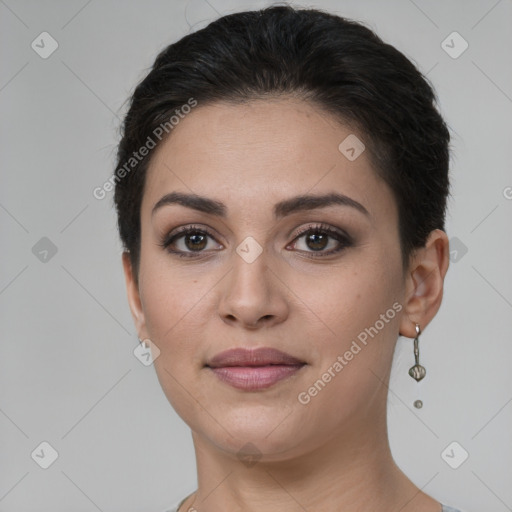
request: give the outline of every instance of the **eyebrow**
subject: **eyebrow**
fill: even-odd
[[[369,212],[362,204],[351,198],[345,195],[337,193],[330,193],[322,195],[301,195],[286,199],[275,204],[273,211],[275,220],[296,212],[317,209],[335,205],[347,206],[355,209],[367,216],[370,216]],[[177,192],[172,192],[165,195],[154,205],[151,215],[154,215],[157,210],[167,205],[177,204],[202,212],[223,218],[227,216],[227,207],[222,202],[194,194],[188,194]]]

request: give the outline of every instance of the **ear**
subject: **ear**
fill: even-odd
[[[134,274],[129,252],[124,251],[122,255],[122,260],[126,285],[128,301],[135,327],[138,333],[139,338],[143,340],[147,338],[146,323],[139,292],[139,287],[137,278]]]
[[[449,241],[445,232],[439,229],[435,229],[430,234],[425,245],[414,252],[407,272],[404,311],[400,324],[400,334],[413,339],[416,335],[415,324],[418,323],[422,332],[437,313],[442,301],[444,280],[449,264]]]

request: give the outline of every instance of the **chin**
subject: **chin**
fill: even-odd
[[[272,461],[285,460],[297,455],[297,451],[304,448],[308,435],[304,427],[304,419],[299,414],[300,410],[292,411],[291,407],[277,402],[274,406],[265,405],[241,406],[221,416],[215,416],[218,424],[202,414],[193,424],[189,424],[192,430],[207,438],[220,449],[239,458],[246,455],[250,458],[252,452],[264,460]]]

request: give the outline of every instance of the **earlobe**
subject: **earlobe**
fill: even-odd
[[[138,333],[139,338],[143,339],[147,337],[144,314],[139,292],[139,287],[136,276],[134,274],[129,252],[124,251],[122,255],[122,261],[125,279],[128,301],[135,327]]]
[[[406,279],[406,290],[404,304],[404,314],[400,326],[400,334],[407,337],[414,338],[416,334],[415,325],[419,323],[422,332],[438,311],[442,301],[444,280],[449,264],[449,243],[447,235],[444,231],[437,229],[431,232],[424,247],[417,249],[412,258]]]

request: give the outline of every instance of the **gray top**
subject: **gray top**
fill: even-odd
[[[172,507],[162,512],[178,512],[179,507],[183,504],[182,503],[191,495],[188,495],[175,505]],[[447,506],[442,504],[442,512],[462,512],[457,509]],[[190,512],[194,512],[195,510],[196,509],[191,508]],[[190,511],[185,510],[182,512],[188,512]]]

